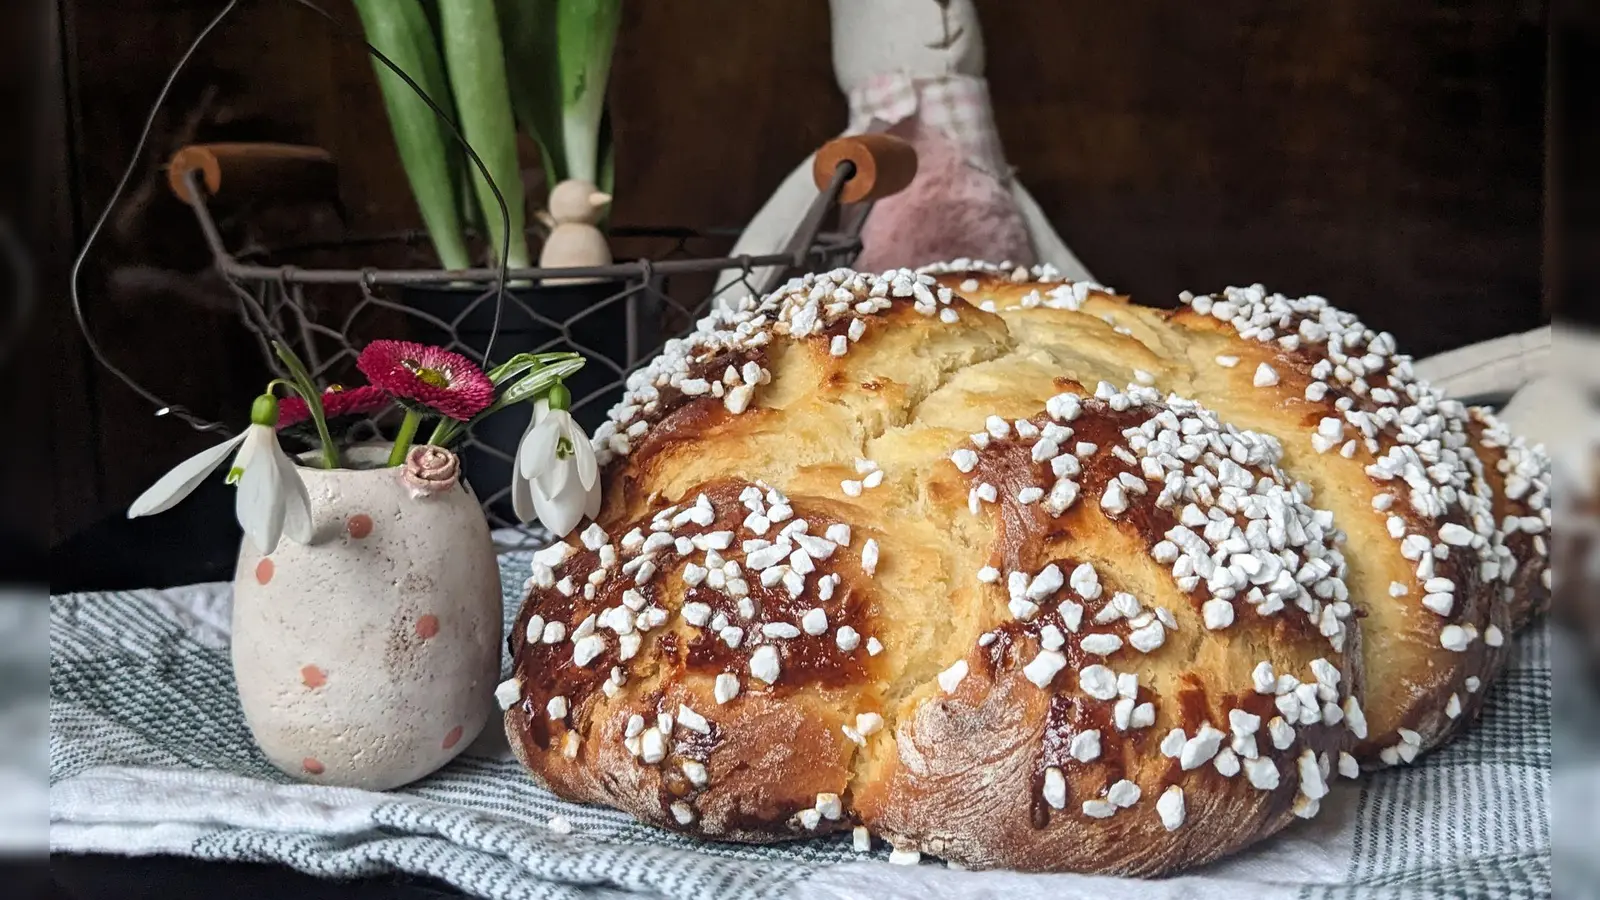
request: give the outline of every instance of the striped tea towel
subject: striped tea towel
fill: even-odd
[[[209,860],[277,863],[320,876],[346,878],[396,871],[439,879],[472,894],[495,898],[669,897],[690,900],[754,897],[863,898],[882,900],[1253,898],[1307,897],[1536,898],[1550,894],[1551,677],[1549,632],[1541,628],[1521,637],[1508,672],[1494,685],[1482,721],[1463,738],[1409,766],[1338,785],[1314,821],[1302,822],[1241,855],[1183,876],[1152,882],[1083,876],[961,872],[930,859],[911,867],[888,864],[886,848],[854,854],[847,835],[761,847],[696,841],[637,823],[615,811],[567,803],[534,785],[515,761],[495,727],[445,769],[413,785],[387,793],[297,784],[271,767],[252,743],[236,699],[227,648],[231,597],[225,583],[169,590],[76,594],[51,598],[50,845],[55,852],[173,854]],[[530,567],[523,550],[500,557],[509,627]]]

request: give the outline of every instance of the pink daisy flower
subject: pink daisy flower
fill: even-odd
[[[326,419],[330,420],[349,415],[366,415],[380,411],[391,402],[390,396],[377,387],[368,385],[347,389],[332,386],[320,396]],[[290,396],[279,400],[277,428],[281,430],[292,427],[310,419],[309,410],[304,400],[297,396]]]
[[[440,348],[407,341],[375,340],[367,345],[358,358],[357,367],[373,385],[411,408],[465,422],[489,406],[494,401],[494,385],[478,366],[462,355]]]

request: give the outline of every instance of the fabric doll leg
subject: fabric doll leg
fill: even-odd
[[[1042,210],[1019,180],[1011,179],[1011,192],[1026,223],[1036,259],[1039,263],[1052,265],[1061,272],[1062,276],[1073,281],[1096,281],[1091,273],[1066,245]]]
[[[1481,395],[1513,393],[1526,384],[1549,373],[1551,365],[1551,328],[1547,326],[1522,333],[1496,338],[1448,351],[1417,362],[1414,367],[1418,376],[1458,398],[1468,398]]]

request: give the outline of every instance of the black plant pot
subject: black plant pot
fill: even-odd
[[[636,282],[617,279],[575,284],[558,284],[508,288],[491,362],[500,362],[520,352],[577,351],[590,360],[567,384],[574,400],[573,416],[591,434],[622,394],[622,372],[659,343],[660,301],[666,286],[660,281],[620,298]],[[471,439],[458,447],[465,477],[491,513],[509,523],[515,520],[510,497],[511,459],[531,417],[531,406],[525,404],[499,413],[472,428]],[[495,305],[492,297],[462,314],[485,291],[481,285],[458,287],[429,285],[403,287],[400,298],[409,308],[453,327],[454,339],[481,355],[493,328]],[[450,331],[420,316],[410,321],[414,340],[448,347],[452,339]]]

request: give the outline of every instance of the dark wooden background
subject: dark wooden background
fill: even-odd
[[[979,0],[997,116],[1010,159],[1072,247],[1105,283],[1158,302],[1180,291],[1259,281],[1285,292],[1320,292],[1397,336],[1417,356],[1540,324],[1547,290],[1541,277],[1546,37],[1544,4],[1530,0],[1217,0],[1196,4]],[[236,419],[262,381],[253,350],[212,278],[191,216],[159,188],[160,161],[186,141],[260,139],[320,144],[338,155],[351,230],[373,232],[416,222],[364,53],[285,0],[248,0],[196,58],[156,122],[152,144],[85,275],[87,314],[110,354],[138,378],[203,415]],[[845,107],[832,78],[825,0],[634,0],[628,4],[610,91],[619,149],[615,221],[624,224],[736,225],[746,220],[801,157],[842,127]],[[179,423],[154,421],[147,406],[91,363],[72,332],[60,275],[128,160],[148,106],[180,51],[223,4],[220,0],[58,0],[45,34],[55,55],[44,136],[48,181],[44,324],[58,348],[48,433],[53,464],[52,541],[117,510],[168,467],[208,442]],[[302,224],[263,213],[260,220],[291,231]],[[329,8],[354,22],[346,0],[327,0]]]

